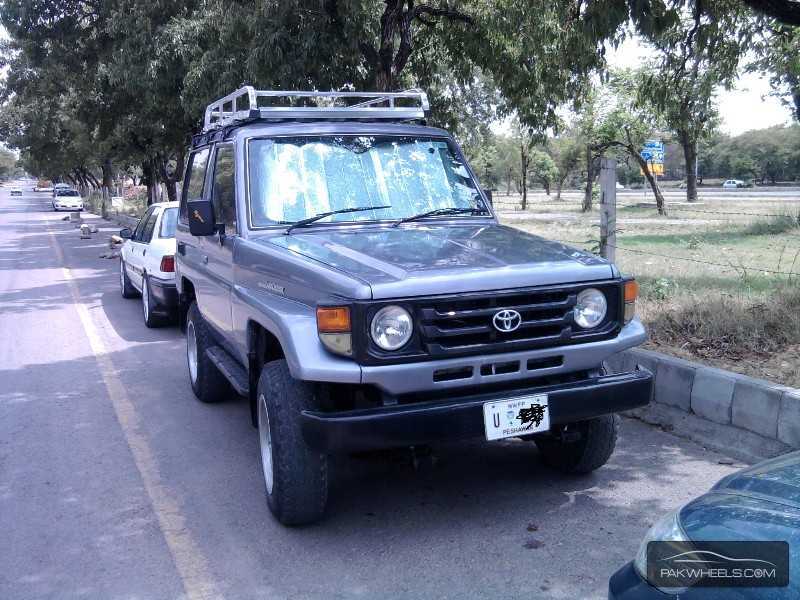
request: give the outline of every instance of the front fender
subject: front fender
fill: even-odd
[[[257,323],[277,338],[281,345],[292,376],[297,380],[361,384],[361,367],[350,359],[334,356],[325,350],[318,338],[316,316],[314,308],[266,291],[256,291],[236,286],[233,291],[233,304],[235,327],[243,343],[244,357],[247,353],[247,332],[249,323]]]

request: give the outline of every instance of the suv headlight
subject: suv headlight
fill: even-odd
[[[588,288],[579,293],[577,299],[577,303],[574,309],[574,320],[582,328],[587,329],[595,327],[601,323],[605,317],[607,312],[607,301],[605,295],[600,290],[593,288]]]
[[[679,521],[679,514],[682,507],[678,507],[660,519],[649,529],[640,545],[634,562],[634,566],[636,570],[643,579],[647,580],[647,551],[648,543],[652,541],[690,541],[688,537],[684,532]],[[675,593],[676,589],[668,588],[671,592]]]
[[[404,346],[411,338],[413,331],[413,320],[408,311],[399,306],[391,305],[380,309],[372,319],[370,330],[373,341],[383,350],[394,351]]]

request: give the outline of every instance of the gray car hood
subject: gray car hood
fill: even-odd
[[[336,228],[322,227],[262,238],[263,243],[270,243],[328,265],[368,284],[375,299],[482,291],[554,284],[605,280],[614,277],[614,271],[610,263],[589,253],[508,227],[495,224],[451,224],[445,225],[427,225],[417,224],[398,227]]]

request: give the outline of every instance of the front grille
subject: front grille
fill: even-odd
[[[600,282],[443,296],[400,298],[378,302],[366,301],[354,303],[352,307],[353,322],[361,325],[354,327],[354,358],[361,364],[374,365],[479,355],[543,348],[551,348],[611,338],[620,330],[623,309],[620,279]],[[383,351],[372,342],[369,332],[369,324],[379,309],[390,304],[401,305],[412,314],[415,325],[414,334],[406,347],[395,352]],[[608,305],[607,318],[597,327],[587,332],[573,322],[573,311],[579,292],[589,287],[600,289],[606,294]],[[521,325],[513,332],[500,332],[493,324],[494,315],[505,309],[514,309],[521,314]],[[472,376],[458,370],[451,372],[444,369],[436,380],[445,381]],[[512,368],[501,364],[497,369]]]
[[[486,352],[504,352],[525,349],[558,346],[597,338],[608,334],[615,329],[618,316],[618,285],[597,286],[607,294],[609,314],[600,326],[588,333],[574,324],[573,315],[578,293],[587,286],[562,289],[533,290],[513,293],[437,299],[418,303],[415,311],[419,322],[420,340],[425,353],[432,357],[443,357]],[[518,312],[522,321],[514,331],[505,332],[494,326],[494,316],[506,309]]]

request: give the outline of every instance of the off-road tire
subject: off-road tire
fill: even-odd
[[[569,425],[567,429],[580,432],[580,438],[574,441],[563,441],[554,435],[536,436],[535,442],[545,462],[552,467],[562,472],[570,474],[587,474],[605,465],[613,453],[616,443],[619,425],[619,417],[615,415],[607,415]]]
[[[122,297],[128,299],[135,298],[138,294],[132,283],[130,281],[125,266],[124,260],[120,257],[120,288]]]
[[[232,392],[226,379],[206,354],[206,350],[215,345],[214,340],[203,318],[195,301],[191,304],[187,316],[186,336],[187,340],[187,361],[189,365],[189,377],[194,394],[202,403],[216,403],[225,400]],[[195,353],[196,375],[192,375],[191,341],[190,336],[194,336],[195,342]]]
[[[324,515],[328,492],[328,467],[326,455],[310,448],[303,438],[300,422],[300,411],[314,408],[314,390],[311,384],[293,379],[285,360],[275,360],[264,365],[259,378],[257,393],[259,434],[262,456],[267,503],[275,518],[284,525],[302,525],[317,521]],[[268,478],[266,461],[264,457],[265,429],[269,433],[272,481],[271,490]],[[264,410],[268,418],[264,419]]]

